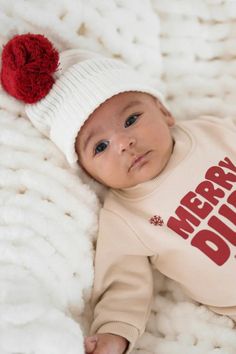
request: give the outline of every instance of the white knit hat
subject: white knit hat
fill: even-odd
[[[28,117],[36,128],[51,139],[65,155],[67,160],[71,166],[77,164],[78,157],[75,150],[75,143],[77,135],[82,126],[94,110],[106,100],[119,93],[129,91],[137,91],[151,94],[163,101],[162,94],[149,84],[147,79],[122,62],[115,59],[105,57],[91,52],[73,49],[62,52],[59,59],[60,62],[59,69],[55,74],[55,82],[52,88],[46,96],[35,104],[26,104],[25,109]]]

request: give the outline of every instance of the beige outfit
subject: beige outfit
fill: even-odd
[[[143,333],[149,315],[153,290],[152,267],[178,282],[193,299],[211,307],[214,311],[235,316],[236,312],[236,186],[236,119],[219,119],[212,117],[203,117],[196,120],[180,122],[171,128],[175,142],[173,154],[164,171],[154,179],[131,188],[120,190],[109,190],[100,215],[100,223],[95,262],[95,278],[93,295],[94,317],[91,332],[119,334],[130,341],[129,352],[138,338]]]

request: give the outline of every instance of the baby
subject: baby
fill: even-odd
[[[85,349],[87,353],[102,354],[120,354],[130,352],[143,332],[150,313],[153,289],[152,267],[157,269],[180,284],[188,295],[217,313],[227,315],[236,321],[236,284],[235,280],[236,260],[236,118],[220,119],[208,116],[177,123],[165,104],[161,94],[147,83],[144,78],[120,61],[77,50],[70,50],[60,54],[60,68],[54,75],[55,82],[37,102],[26,101],[26,112],[33,124],[61,149],[72,167],[79,164],[87,174],[100,183],[109,187],[100,213],[95,262],[95,277],[92,298],[94,315],[90,337],[85,338]],[[22,99],[15,88],[12,94],[13,82],[9,83],[9,75],[4,74],[4,64],[1,75],[3,87],[15,97]]]
[[[189,295],[196,300],[209,306],[218,313],[227,314],[236,320],[236,288],[234,280],[236,265],[235,255],[236,249],[236,142],[236,120],[230,119],[221,120],[213,117],[205,117],[175,125],[173,116],[158,99],[148,94],[139,92],[125,92],[108,99],[92,113],[78,134],[75,147],[78,155],[80,164],[90,176],[110,188],[101,211],[95,263],[95,278],[93,294],[94,316],[92,332],[99,333],[96,337],[88,337],[85,342],[87,353],[122,353],[128,348],[127,353],[143,331],[149,314],[152,295],[152,281],[151,266],[180,283]],[[223,290],[219,292],[219,282]]]

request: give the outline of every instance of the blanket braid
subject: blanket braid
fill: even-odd
[[[57,148],[35,130],[24,116],[23,106],[0,91],[0,293],[0,354],[61,354],[83,354],[82,331],[87,332],[90,319],[89,305],[83,313],[84,303],[88,304],[93,275],[92,261],[93,255],[92,244],[96,237],[98,201],[90,187],[84,185],[76,172],[71,171]],[[235,0],[88,0],[17,0],[0,0],[0,44],[4,43],[15,34],[28,32],[45,34],[59,49],[78,48],[93,50],[109,56],[122,59],[147,75],[152,83],[164,92],[169,107],[178,119],[191,119],[203,114],[213,114],[221,117],[236,114],[236,57],[235,52],[236,4]],[[180,288],[172,281],[155,272],[155,295],[151,314],[146,331],[137,343],[134,353],[145,354],[149,353],[168,354],[236,354],[236,333],[233,322],[229,318],[217,315],[185,296]]]
[[[201,0],[197,1],[173,0],[162,1],[152,0],[153,6],[160,19],[161,37],[161,49],[163,64],[162,80],[167,101],[170,107],[178,119],[188,119],[195,118],[202,114],[208,114],[223,117],[236,114],[236,101],[235,97],[236,81],[236,49],[235,45],[236,13],[236,2],[229,0]]]
[[[98,203],[94,193],[85,185],[81,182],[78,176],[67,168],[64,158],[49,140],[42,137],[24,117],[18,116],[1,109],[0,114],[0,290],[0,353],[7,353],[66,353],[77,353],[82,350],[82,335],[79,325],[74,320],[78,321],[84,307],[84,301],[88,299],[93,277],[92,258],[92,241],[97,225],[97,213]]]

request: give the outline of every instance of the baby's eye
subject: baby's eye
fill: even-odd
[[[102,152],[106,149],[109,144],[109,142],[107,141],[103,141],[99,143],[98,143],[95,148],[95,155]]]
[[[125,122],[125,128],[129,127],[130,126],[135,123],[139,116],[139,114],[134,114],[130,116],[129,116]]]

